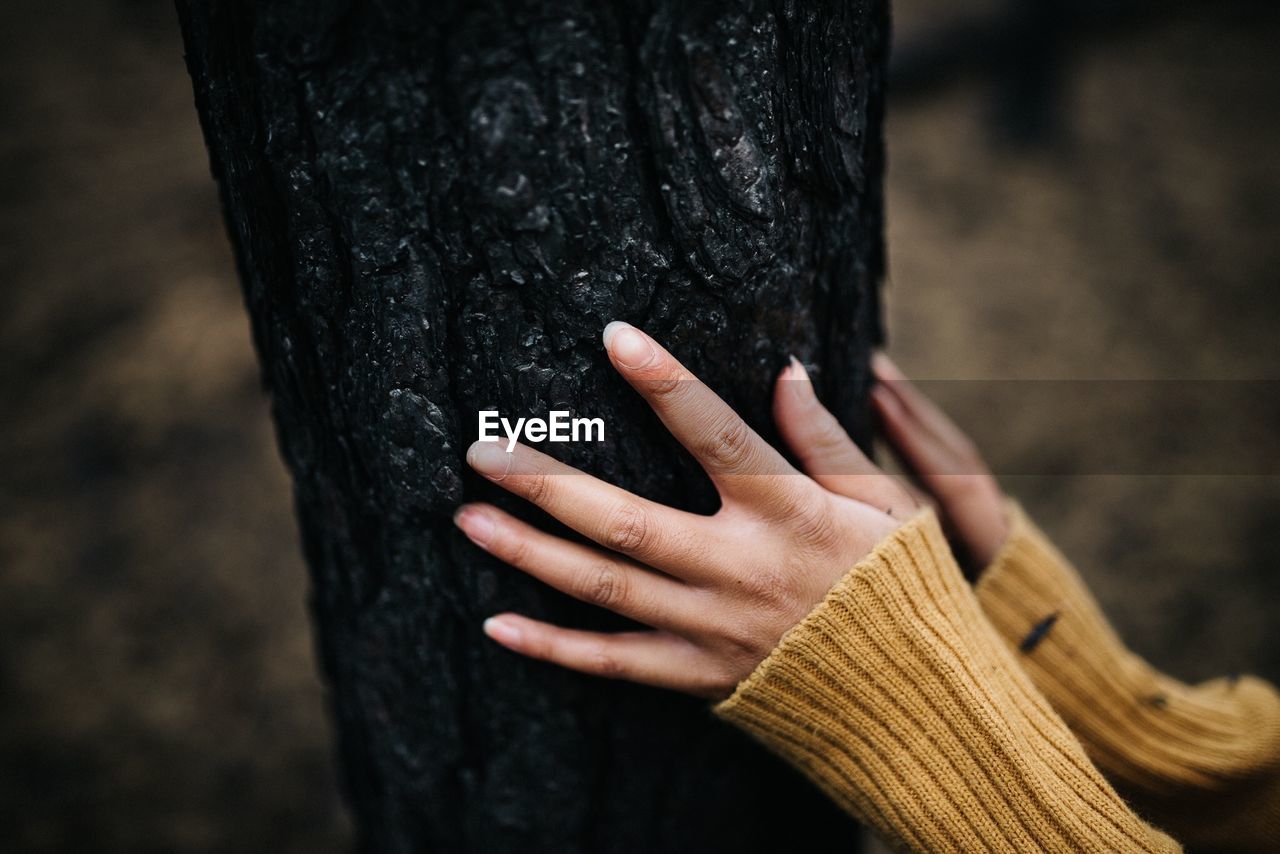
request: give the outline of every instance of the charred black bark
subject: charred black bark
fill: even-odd
[[[876,287],[881,271],[881,101],[888,33],[885,2],[473,2],[457,4],[179,0],[196,100],[221,192],[283,451],[294,477],[323,667],[329,681],[350,800],[367,848],[389,851],[774,851],[853,841],[853,825],[803,781],[718,721],[700,700],[581,677],[514,657],[482,638],[481,619],[506,608],[578,626],[619,624],[487,559],[455,533],[448,515],[465,496],[512,504],[466,472],[462,459],[480,407],[525,416],[562,408],[607,420],[607,443],[549,446],[571,463],[659,501],[710,511],[715,499],[703,476],[607,365],[598,337],[606,321],[626,318],[654,334],[768,435],[768,389],[789,352],[811,365],[826,399],[857,434],[865,438],[868,347],[878,337]]]

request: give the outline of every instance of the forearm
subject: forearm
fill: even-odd
[[[1159,673],[1124,647],[1076,572],[1015,505],[1009,505],[1009,540],[979,581],[976,592],[984,612],[1026,674],[1073,731],[1095,763],[1135,805],[1188,845],[1240,849],[1273,849],[1280,839],[1280,698],[1272,686],[1255,678],[1221,679],[1191,687]]]
[[[932,514],[924,514],[904,526],[850,572],[717,711],[799,767],[843,807],[897,845],[919,850],[1177,850],[1174,842],[1136,817],[1092,764],[1068,729],[1023,675],[980,612],[972,591],[962,578]]]

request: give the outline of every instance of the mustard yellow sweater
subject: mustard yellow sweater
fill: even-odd
[[[716,711],[798,767],[834,800],[896,847],[932,851],[1004,850],[1176,851],[1180,843],[1217,849],[1280,850],[1280,697],[1268,684],[1249,677],[1190,687],[1163,676],[1125,649],[1075,572],[1015,505],[1010,507],[1011,534],[975,589],[963,580],[933,513],[920,514],[892,535],[842,579]]]

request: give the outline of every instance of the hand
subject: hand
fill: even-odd
[[[901,483],[887,476],[866,477],[837,494],[798,472],[711,391],[646,334],[617,321],[605,329],[604,342],[612,364],[648,402],[672,434],[696,457],[718,490],[723,505],[712,517],[689,513],[640,498],[521,445],[509,454],[498,443],[473,443],[467,461],[481,475],[538,506],[604,548],[594,548],[547,534],[488,504],[466,504],[455,516],[456,523],[474,543],[506,562],[567,593],[651,626],[653,630],[605,633],[567,629],[513,614],[496,615],[485,622],[486,634],[515,652],[595,675],[619,678],[712,698],[727,697],[839,579],[912,513],[915,504]],[[781,381],[775,390],[774,409],[779,423],[801,420],[814,404]],[[801,367],[798,385],[810,386]],[[782,376],[797,374],[796,362]]]
[[[923,487],[938,508],[940,517],[968,574],[975,579],[993,560],[1007,537],[1008,528],[1002,491],[973,442],[934,403],[924,396],[886,356],[878,353],[872,364],[878,383],[872,393],[873,404],[881,420],[885,436],[894,454]]]
[[[923,495],[912,491],[917,501],[935,505],[961,564],[972,581],[994,558],[1008,534],[1002,492],[970,439],[934,404],[915,388],[887,357],[878,353],[872,363],[878,383],[872,391],[872,400],[893,453],[926,491]],[[885,476],[869,462],[828,411],[813,397],[807,407],[798,407],[779,412],[778,428],[807,473],[828,490],[841,495],[856,494],[865,488],[862,482],[868,475]]]

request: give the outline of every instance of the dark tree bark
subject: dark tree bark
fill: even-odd
[[[349,798],[366,848],[389,851],[778,851],[854,845],[854,827],[810,785],[713,717],[703,701],[560,671],[510,655],[482,637],[481,619],[505,608],[571,625],[612,628],[622,624],[485,557],[456,533],[448,516],[462,499],[485,498],[530,515],[466,472],[462,457],[482,407],[527,417],[560,407],[607,420],[606,443],[543,446],[575,465],[659,501],[710,512],[716,500],[705,478],[607,364],[598,337],[607,320],[627,319],[655,335],[768,436],[770,385],[790,352],[811,365],[826,401],[865,439],[868,349],[878,336],[876,287],[881,271],[881,109],[888,31],[885,0],[702,3],[689,0],[453,3],[178,0],[187,58],[296,501],[312,583],[319,652],[331,693]]]

